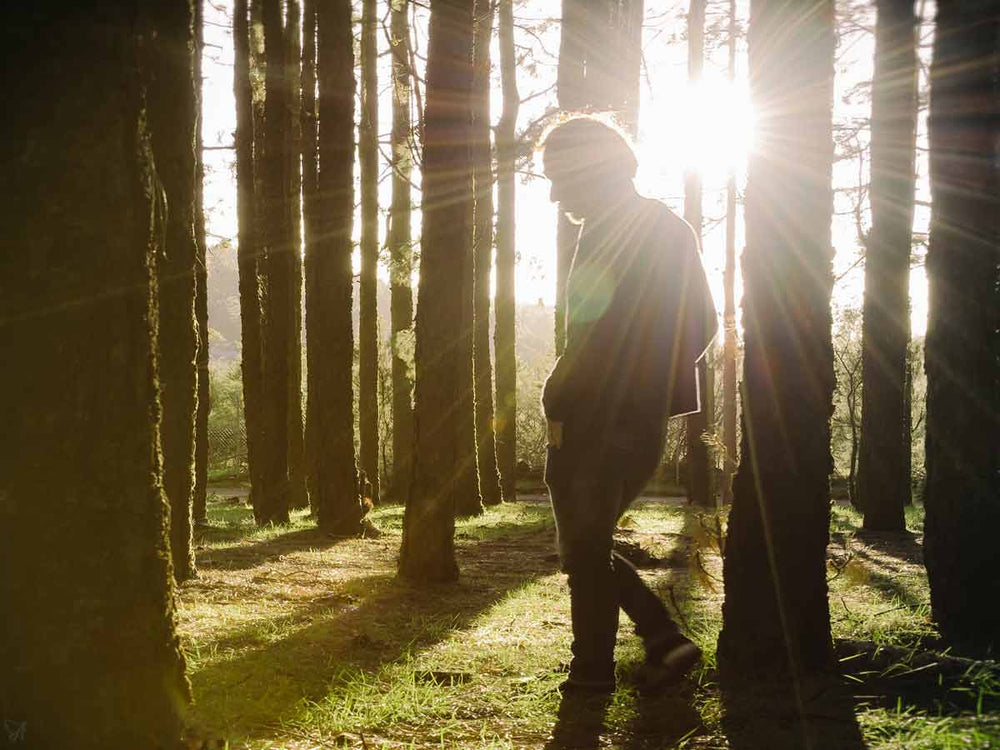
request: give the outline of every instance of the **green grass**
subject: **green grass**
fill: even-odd
[[[642,572],[665,600],[678,604],[686,627],[705,652],[705,663],[686,682],[652,701],[638,698],[628,678],[642,657],[641,646],[629,627],[621,627],[617,649],[621,685],[611,701],[588,714],[568,712],[556,689],[569,656],[569,609],[564,580],[553,558],[553,527],[547,503],[508,503],[456,524],[457,555],[463,576],[456,585],[415,588],[395,580],[395,563],[403,520],[400,506],[380,506],[370,516],[384,534],[378,539],[331,539],[316,531],[304,513],[295,513],[289,527],[255,529],[249,508],[216,495],[209,503],[210,526],[198,532],[200,577],[181,588],[181,630],[196,702],[191,718],[209,734],[228,737],[232,748],[296,750],[310,748],[453,748],[467,750],[591,746],[630,748],[691,747],[774,747],[778,744],[739,744],[748,732],[771,731],[781,720],[763,716],[760,726],[735,728],[728,717],[731,701],[719,690],[715,670],[715,643],[721,624],[721,568],[715,517],[698,515],[677,504],[641,501],[625,517],[622,534],[668,562],[668,566]],[[927,612],[927,584],[920,565],[907,557],[914,549],[872,546],[857,534],[860,519],[852,509],[838,505],[833,512],[830,579],[832,623],[834,635],[913,649],[935,633]],[[994,673],[969,676],[952,689],[967,691],[960,711],[906,703],[859,702],[853,724],[871,748],[968,748],[1000,743]],[[921,529],[919,508],[908,516],[914,532]]]

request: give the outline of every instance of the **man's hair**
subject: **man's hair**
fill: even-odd
[[[554,172],[584,175],[596,173],[601,176],[628,179],[635,177],[638,162],[626,136],[610,122],[592,115],[576,114],[562,120],[544,132],[536,149],[542,151],[544,172],[549,176]]]

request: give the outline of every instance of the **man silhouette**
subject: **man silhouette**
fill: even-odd
[[[548,424],[549,445],[545,473],[557,529],[561,567],[568,574],[573,636],[571,668],[563,692],[609,692],[615,688],[614,648],[620,607],[633,621],[646,649],[646,660],[639,672],[639,688],[650,691],[681,677],[700,659],[700,650],[679,631],[660,599],[646,586],[630,562],[613,552],[612,537],[617,521],[654,473],[661,455],[667,418],[700,410],[696,361],[703,356],[718,324],[692,228],[661,203],[639,196],[632,185],[638,162],[623,135],[594,117],[576,116],[552,128],[542,142],[544,171],[551,184],[551,197],[580,229],[566,288],[566,346],[545,383],[542,400]]]

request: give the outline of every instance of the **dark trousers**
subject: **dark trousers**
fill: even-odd
[[[600,446],[572,440],[568,432],[561,448],[549,448],[545,474],[556,524],[561,567],[567,575],[571,602],[573,671],[598,680],[614,675],[614,651],[620,607],[634,623],[636,632],[647,646],[677,637],[680,633],[661,600],[643,581],[632,564],[613,550],[613,534],[618,520],[638,495],[654,471],[658,455],[645,446],[637,451],[628,438],[616,440],[613,434]]]

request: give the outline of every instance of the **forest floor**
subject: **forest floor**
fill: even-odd
[[[828,569],[832,623],[845,676],[801,687],[795,700],[761,684],[720,686],[714,660],[722,600],[719,519],[668,499],[642,499],[623,519],[619,537],[644,557],[642,575],[658,590],[705,653],[704,664],[680,684],[653,698],[639,698],[630,679],[641,658],[641,645],[623,621],[617,646],[620,686],[608,701],[562,701],[557,690],[570,641],[568,597],[554,554],[554,532],[548,505],[533,498],[490,509],[481,517],[458,521],[456,539],[461,578],[456,584],[416,588],[395,580],[395,563],[401,535],[402,507],[380,506],[370,516],[383,535],[366,539],[336,539],[323,535],[299,512],[289,527],[257,530],[241,493],[217,487],[209,501],[209,525],[197,530],[198,578],[180,587],[180,629],[194,695],[192,722],[209,736],[226,737],[230,748],[285,750],[408,748],[498,749],[503,748],[744,748],[1000,748],[1000,681],[997,669],[933,652],[936,634],[929,620],[927,583],[920,556],[921,510],[908,511],[909,535],[865,538],[858,530],[860,519],[850,508],[835,505]]]

